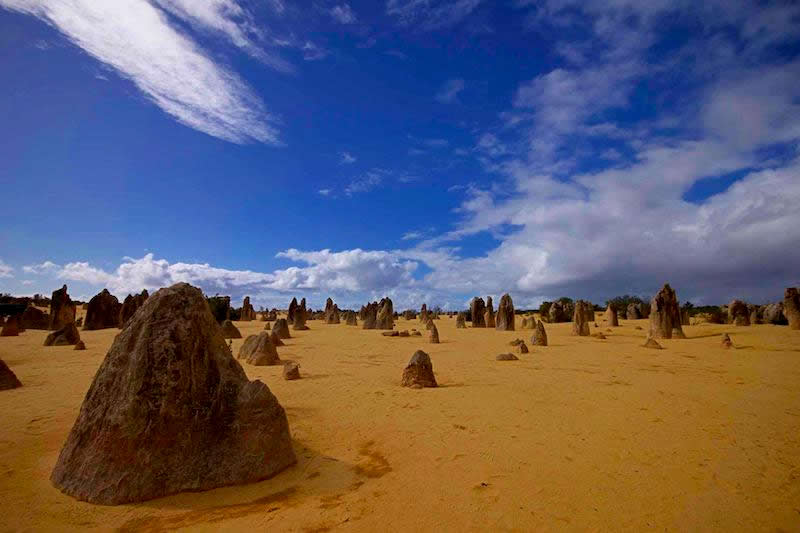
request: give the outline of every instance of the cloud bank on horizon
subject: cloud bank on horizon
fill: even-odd
[[[477,72],[444,71],[421,100],[442,108],[451,130],[407,133],[396,140],[404,156],[377,153],[369,143],[334,147],[327,156],[331,170],[350,173],[340,183],[312,186],[307,193],[316,202],[351,202],[419,181],[415,176],[427,172],[425,182],[459,198],[443,217],[380,228],[395,233],[384,247],[365,247],[358,241],[330,244],[320,236],[315,250],[273,248],[260,272],[199,263],[171,262],[151,254],[103,268],[78,257],[54,257],[31,250],[37,264],[0,262],[0,277],[6,286],[16,279],[29,291],[64,280],[79,283],[83,292],[106,287],[120,296],[185,280],[212,294],[249,295],[266,306],[282,306],[291,294],[309,294],[317,307],[330,294],[349,307],[390,294],[399,308],[427,303],[458,308],[473,296],[510,293],[522,307],[565,295],[602,301],[625,292],[648,296],[664,282],[671,282],[682,300],[720,304],[736,297],[762,303],[780,298],[783,287],[800,284],[800,7],[795,2],[683,1],[517,0],[507,7],[477,0],[387,0],[378,14],[354,2],[323,2],[309,11],[351,37],[354,49],[377,54],[388,32],[407,35],[409,50],[400,50],[395,39],[380,60],[400,64],[389,52],[401,52],[412,65],[419,47],[432,35],[468,35],[491,47],[505,17],[520,21],[519,36],[542,48],[540,63],[519,65],[524,77],[505,81],[504,99],[480,100],[487,89]],[[253,82],[218,51],[242,54],[285,80],[304,76],[302,60],[335,63],[356,52],[338,50],[286,24],[304,10],[297,4],[281,1],[257,11],[245,1],[127,0],[109,3],[80,0],[0,0],[6,9],[36,17],[59,31],[67,40],[132,83],[154,104],[183,125],[234,144],[258,142],[277,152],[296,119],[288,106],[273,115],[270,90]],[[375,203],[364,215],[373,221],[388,209],[394,222],[405,220],[402,205]],[[467,178],[449,169],[465,160],[474,162]]]

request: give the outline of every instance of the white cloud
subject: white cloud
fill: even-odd
[[[338,22],[342,24],[354,24],[357,20],[356,14],[348,3],[340,4],[335,6],[329,10],[331,17]]]
[[[480,5],[483,0],[387,0],[386,5],[387,14],[397,17],[398,21],[405,26],[414,26],[424,30],[432,30],[445,28],[456,25],[464,19]]]
[[[463,91],[465,87],[465,83],[463,79],[452,79],[445,82],[434,98],[441,103],[448,104],[457,102],[459,93]]]
[[[30,274],[41,274],[52,273],[56,271],[62,267],[56,264],[49,260],[42,262],[44,263],[23,266],[23,272]]]
[[[269,113],[260,99],[235,73],[217,63],[190,37],[169,23],[166,14],[146,0],[116,0],[112,3],[89,0],[0,0],[0,6],[37,17],[56,28],[78,47],[130,80],[157,106],[183,124],[213,136],[236,143],[257,142],[279,144],[276,118]],[[201,25],[212,26],[234,39],[236,34],[229,13],[223,7],[237,5],[230,1],[220,0],[209,2],[165,1],[161,4]]]
[[[323,195],[321,196],[326,196],[330,195],[331,191],[331,189],[329,189],[325,188],[327,189],[322,189],[318,190],[318,194]]]
[[[345,187],[344,191],[347,196],[352,196],[353,194],[367,192],[375,188],[382,183],[384,178],[389,174],[386,170],[378,169],[371,169],[353,180]]]
[[[416,231],[410,231],[412,232],[407,232],[400,238],[403,240],[415,240],[419,239],[423,237],[423,233]]]
[[[340,163],[343,164],[351,164],[357,161],[357,158],[350,153],[346,151],[342,151],[344,152],[340,152]]]
[[[9,265],[8,265],[0,258],[0,278],[14,278],[13,273],[14,269]]]
[[[329,51],[321,47],[310,41],[306,41],[301,49],[303,54],[303,59],[307,61],[315,61],[323,59],[329,55]]]

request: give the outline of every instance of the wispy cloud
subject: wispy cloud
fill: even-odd
[[[12,278],[14,269],[9,265],[8,265],[0,258],[0,278]]]
[[[329,55],[329,51],[326,49],[310,41],[306,41],[301,49],[303,54],[303,59],[307,61],[317,61],[323,59]]]
[[[332,18],[336,21],[342,24],[354,24],[357,20],[357,16],[348,3],[334,6],[329,11]]]
[[[482,0],[387,0],[386,7],[387,14],[395,16],[403,26],[415,26],[424,30],[434,30],[454,26],[463,20],[481,4]]]
[[[240,77],[214,60],[188,35],[170,24],[166,13],[146,0],[122,0],[111,2],[100,2],[92,0],[0,0],[0,6],[37,17],[56,28],[78,47],[130,80],[157,106],[183,124],[213,136],[235,143],[257,142],[280,144],[277,127],[279,121],[267,111],[262,101]],[[179,1],[159,3],[171,13],[188,17],[199,25],[212,26],[234,39],[238,38],[225,7],[234,5],[231,1],[219,0],[212,3]],[[247,40],[239,42],[247,48]]]
[[[357,161],[357,158],[350,153],[346,151],[342,151],[344,152],[340,152],[340,163],[343,164],[351,164]]]
[[[347,196],[351,196],[354,194],[367,192],[375,188],[382,183],[384,178],[389,174],[388,171],[381,169],[371,169],[355,179],[351,181],[349,185],[345,187],[344,192]]]
[[[318,190],[318,194],[322,195],[323,196],[329,196],[331,192],[331,189],[330,189],[324,188],[326,189],[322,189]]]
[[[412,231],[410,232],[406,232],[401,238],[401,240],[415,240],[419,239],[423,237],[423,233],[416,231]]]
[[[441,103],[450,104],[457,102],[459,93],[463,91],[465,87],[465,83],[463,79],[452,79],[445,82],[434,98]]]

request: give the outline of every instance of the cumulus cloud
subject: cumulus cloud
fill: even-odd
[[[256,142],[279,144],[277,119],[267,111],[262,101],[240,77],[214,60],[189,35],[170,23],[166,12],[146,0],[120,0],[112,2],[99,2],[92,0],[0,0],[1,7],[37,17],[57,29],[74,44],[136,85],[148,99],[181,123],[218,138],[237,143]],[[157,4],[169,12],[196,25],[223,33],[236,44],[254,54],[260,53],[236,19],[246,19],[245,13],[233,0],[215,0],[211,2],[189,2],[185,0],[162,0]]]
[[[23,272],[30,274],[41,274],[52,273],[60,269],[60,266],[56,264],[49,260],[47,260],[39,264],[29,265],[23,266]]]

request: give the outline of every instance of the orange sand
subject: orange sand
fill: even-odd
[[[358,531],[533,530],[674,530],[683,531],[800,530],[800,332],[769,325],[746,327],[703,325],[684,327],[689,339],[663,341],[664,351],[642,349],[647,321],[625,321],[611,333],[598,321],[608,340],[570,336],[570,324],[547,325],[550,347],[534,347],[516,363],[493,360],[516,337],[530,338],[532,331],[456,330],[454,318],[437,321],[442,344],[427,345],[427,337],[389,338],[354,327],[309,321],[310,331],[296,332],[278,354],[300,363],[303,380],[286,383],[279,367],[244,367],[249,377],[264,380],[286,408],[299,460],[297,466],[263,483],[178,495],[134,505],[107,507],[78,502],[52,488],[48,477],[88,387],[117,330],[80,332],[89,350],[41,346],[47,332],[30,330],[15,338],[0,338],[0,354],[25,385],[21,389],[0,392],[3,423],[0,441],[0,530],[122,529],[152,531],[186,528],[205,530]],[[398,386],[405,363],[420,347],[431,355],[440,389],[410,390]],[[261,331],[263,322],[239,323],[243,336]],[[721,349],[720,333],[730,331],[736,350]],[[421,328],[418,322],[399,321],[397,329]]]

